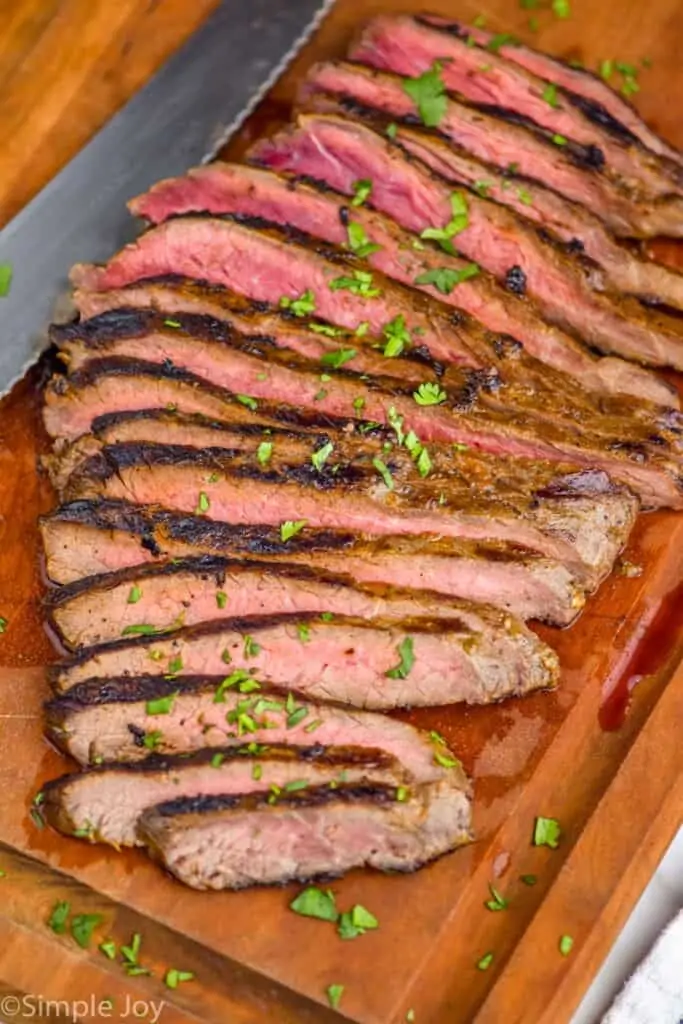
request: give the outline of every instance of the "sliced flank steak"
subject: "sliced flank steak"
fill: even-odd
[[[212,520],[245,525],[259,523],[279,527],[285,540],[293,531],[286,523],[383,535],[436,533],[441,536],[475,539],[511,540],[560,559],[577,573],[613,559],[633,523],[639,503],[629,491],[613,486],[605,474],[590,472],[567,474],[548,464],[484,459],[476,452],[462,465],[473,467],[470,479],[456,472],[443,479],[443,490],[429,478],[395,486],[391,456],[374,464],[371,476],[364,466],[342,472],[300,464],[284,464],[282,473],[228,450],[213,449],[205,451],[151,445],[131,444],[108,447],[101,457],[95,456],[72,478],[67,500],[102,497],[208,516]],[[510,469],[510,482],[495,476],[496,469],[503,474]]]
[[[561,244],[541,235],[531,222],[471,190],[456,190],[406,151],[403,146],[354,121],[330,114],[301,114],[296,126],[254,146],[253,159],[271,168],[314,177],[349,195],[356,180],[367,179],[373,181],[372,204],[411,232],[443,231],[460,252],[495,275],[502,282],[521,282],[551,321],[577,333],[601,350],[652,365],[683,367],[683,335],[677,320],[645,309],[637,300],[604,291],[604,274],[590,261],[587,265],[565,252]]]
[[[593,390],[618,394],[626,390],[638,397],[670,400],[666,389],[647,372],[618,360],[597,358],[578,342],[538,316],[529,299],[512,294],[479,268],[429,245],[414,249],[412,236],[381,215],[363,207],[349,207],[347,198],[321,186],[314,188],[309,183],[288,179],[254,167],[216,163],[190,172],[186,177],[164,181],[131,203],[132,211],[156,224],[179,214],[196,212],[227,213],[261,217],[281,225],[289,225],[332,244],[347,246],[357,229],[377,248],[366,256],[371,266],[404,285],[415,286],[481,320],[491,330],[516,337],[530,354],[571,375]],[[473,323],[467,332],[473,365],[487,365],[495,356],[488,338],[480,339]],[[679,284],[681,302],[683,306],[683,277],[655,264],[642,263],[643,267],[653,267]],[[480,180],[484,169],[479,165],[472,181]],[[618,254],[627,252],[615,243]],[[312,332],[301,331],[299,337],[305,337]],[[269,325],[276,318],[266,315]],[[548,192],[559,203],[566,202]],[[606,234],[596,220],[600,234]],[[296,340],[290,330],[289,342]],[[524,374],[528,366],[518,368]]]
[[[67,647],[76,650],[120,639],[122,633],[142,622],[162,634],[170,622],[182,613],[184,625],[191,626],[220,619],[302,613],[339,614],[359,618],[432,617],[437,620],[466,620],[476,612],[471,603],[437,594],[355,583],[351,575],[335,575],[319,568],[283,563],[276,565],[265,562],[204,556],[193,559],[175,560],[165,565],[143,567],[106,575],[51,592],[49,603],[50,621]]]
[[[586,587],[563,564],[511,543],[477,542],[436,537],[363,537],[350,532],[309,530],[297,535],[304,543],[283,542],[279,531],[260,527],[238,527],[199,521],[196,542],[177,543],[157,544],[156,564],[150,546],[131,547],[125,542],[136,535],[122,533],[124,545],[115,529],[89,537],[86,528],[71,527],[82,578],[56,592],[53,620],[72,646],[85,642],[99,643],[120,636],[120,622],[132,623],[134,615],[160,627],[167,623],[166,594],[175,586],[181,587],[195,622],[218,616],[221,605],[237,615],[252,614],[255,601],[247,602],[241,588],[250,584],[261,614],[291,607],[293,598],[311,608],[322,595],[326,599],[318,609],[334,611],[347,591],[365,607],[384,604],[384,588],[403,588],[426,592],[430,614],[448,617],[454,605],[446,597],[459,597],[491,604],[523,619],[537,618],[555,625],[568,625],[584,607]],[[65,549],[66,528],[56,527],[62,538],[55,538],[52,518],[42,524],[50,576],[63,575],[54,563]],[[110,554],[106,567],[95,559],[97,541],[106,543]],[[219,583],[203,569],[207,566],[219,566]],[[151,535],[153,523],[144,523],[145,538]],[[172,559],[160,562],[162,551]],[[272,607],[273,596],[281,603]],[[193,521],[185,520],[189,532]],[[110,571],[118,561],[122,567]]]
[[[658,445],[652,439],[624,441],[619,433],[605,436],[577,429],[563,419],[533,418],[536,393],[520,394],[522,388],[500,387],[495,375],[449,369],[448,378],[431,380],[428,371],[419,387],[389,378],[366,378],[345,369],[330,367],[322,382],[319,364],[273,347],[267,339],[243,338],[226,325],[206,325],[194,318],[172,329],[156,321],[150,325],[143,317],[154,318],[156,314],[132,315],[128,331],[119,330],[113,343],[116,356],[126,356],[134,367],[144,354],[158,359],[161,372],[178,350],[191,371],[202,370],[227,387],[232,410],[240,405],[256,407],[265,399],[266,411],[282,403],[307,409],[310,416],[320,412],[338,426],[347,415],[352,424],[354,413],[390,427],[400,420],[403,434],[413,431],[420,443],[462,444],[493,454],[554,461],[603,470],[635,490],[647,507],[681,502],[678,481],[678,455],[664,436]],[[49,389],[44,417],[49,433],[72,440],[82,435],[104,409],[98,408],[99,388],[93,387],[92,374],[100,375],[101,367],[96,362],[85,366],[65,383],[60,377]],[[178,406],[180,412],[202,411],[214,416],[214,405],[197,410],[203,389],[192,390],[193,407]],[[130,408],[127,393],[122,396],[124,410]],[[142,400],[139,408],[151,408],[152,402]],[[517,395],[526,407],[520,416]],[[171,221],[156,230],[163,230],[179,221]],[[113,400],[109,411],[121,409]],[[211,400],[218,394],[215,386],[211,388]],[[509,390],[516,399],[507,404]]]
[[[328,703],[317,703],[294,696],[295,712],[289,710],[288,692],[275,690],[239,691],[244,682],[219,687],[215,679],[182,677],[169,688],[169,681],[148,676],[91,681],[73,688],[70,694],[53,699],[46,706],[48,733],[58,747],[82,765],[143,761],[153,751],[160,755],[188,754],[205,749],[242,747],[246,744],[333,747],[359,747],[392,755],[417,784],[437,782],[445,778],[462,778],[458,765],[446,768],[438,754],[450,754],[437,734],[426,734],[395,718]],[[168,712],[158,714],[158,703],[177,690],[178,694],[168,705]]]
[[[638,256],[631,247],[618,240],[593,210],[564,197],[533,178],[521,174],[517,165],[503,166],[474,158],[438,130],[415,126],[415,117],[411,115],[398,119],[395,113],[387,114],[349,98],[349,92],[336,98],[314,92],[305,105],[310,110],[352,117],[384,134],[391,124],[392,138],[434,172],[457,186],[464,185],[536,223],[547,233],[563,242],[568,253],[584,254],[597,263],[605,273],[607,288],[612,291],[622,290],[653,304],[666,305],[675,309],[683,309],[683,275],[671,267]],[[351,90],[357,82],[362,88],[355,90],[365,97],[368,76],[381,74],[359,66],[341,65],[342,72],[348,67],[350,82],[342,81]],[[386,91],[398,109],[403,109],[405,99],[414,109],[414,104],[403,90],[400,78],[383,74],[382,79],[390,79]]]
[[[544,96],[547,82],[494,52],[468,45],[467,39],[427,24],[418,17],[379,15],[366,26],[350,54],[353,60],[412,77],[428,72],[436,60],[440,62],[442,79],[447,89],[464,94],[468,98],[503,112],[509,110],[543,128],[557,144],[563,145],[567,139],[593,149],[598,167],[603,163],[620,177],[635,180],[638,191],[646,195],[681,197],[683,170],[679,164],[649,151],[628,133],[617,134],[585,115],[579,97],[566,95],[562,87],[558,88],[553,105]]]
[[[665,141],[646,124],[632,105],[607,83],[605,78],[589,70],[532,48],[511,38],[495,49],[502,57],[522,67],[533,75],[562,87],[570,103],[578,101],[578,105],[588,118],[603,126],[614,134],[623,136],[627,132],[634,136],[651,151],[683,164],[683,154]],[[489,47],[495,37],[487,30],[475,26],[460,24],[436,16],[424,15],[423,20],[458,34],[463,38],[472,37],[479,46]]]
[[[333,700],[361,708],[388,710],[401,707],[461,703],[486,703],[556,685],[559,671],[556,655],[519,621],[492,607],[462,602],[456,617],[355,618],[349,614],[280,612],[275,615],[217,619],[209,623],[177,627],[188,618],[181,602],[169,610],[173,615],[161,629],[142,621],[121,628],[123,640],[89,649],[54,670],[56,690],[65,692],[83,681],[117,676],[158,675],[171,685],[170,694],[179,674],[215,676],[217,686],[223,678],[248,680],[257,692],[261,685],[292,689],[314,700]]]
[[[580,479],[567,479],[566,485],[549,477],[546,488],[536,489],[532,482],[514,498],[512,490],[498,503],[493,490],[490,504],[479,511],[463,498],[461,510],[451,508],[446,523],[442,517],[430,519],[431,533],[399,533],[400,527],[384,529],[381,515],[365,532],[374,548],[369,568],[354,567],[368,582],[381,579],[371,568],[389,559],[387,552],[399,540],[424,552],[426,575],[414,574],[424,588],[435,577],[444,593],[451,593],[450,575],[456,558],[469,558],[469,545],[491,544],[528,552],[562,565],[581,586],[592,589],[610,572],[614,561],[625,543],[635,519],[637,504],[626,492],[581,490]],[[71,583],[88,576],[116,571],[152,560],[225,552],[240,557],[269,557],[319,563],[337,543],[338,536],[354,537],[348,558],[364,547],[363,530],[356,534],[353,519],[349,515],[332,528],[306,527],[283,540],[278,512],[268,517],[277,525],[223,522],[192,514],[188,515],[153,506],[137,506],[122,500],[77,500],[60,507],[40,520],[48,577],[57,583]],[[520,471],[520,483],[524,483],[524,466]]]
[[[311,738],[306,746],[245,744],[241,746],[203,750],[191,755],[163,757],[153,753],[142,762],[113,764],[63,776],[46,784],[41,810],[48,823],[64,834],[119,846],[144,845],[137,829],[138,821],[145,810],[168,800],[234,795],[287,792],[331,783],[380,784],[407,789],[411,778],[393,757],[379,750],[359,747],[321,747]]]
[[[469,807],[463,793],[441,784],[438,794],[431,788],[417,791],[406,799],[397,800],[395,787],[347,784],[286,792],[274,799],[261,795],[174,800],[147,811],[140,817],[140,832],[150,852],[172,874],[191,888],[217,890],[242,888],[256,884],[280,884],[296,880],[301,882],[343,873],[355,867],[369,867],[383,871],[411,871],[469,841]]]
[[[542,130],[507,111],[471,103],[459,95],[445,94],[444,112],[433,130],[457,151],[471,154],[486,164],[505,168],[549,187],[556,193],[592,211],[619,237],[650,237],[682,230],[677,223],[683,210],[683,203],[671,196],[653,197],[635,196],[632,188],[595,165],[593,151],[570,143],[559,147]],[[400,93],[395,88],[397,77],[389,72],[346,61],[335,61],[314,65],[302,88],[302,99],[308,104],[315,95],[335,96],[354,114],[357,104],[424,127],[422,120],[415,117],[415,105],[399,77]]]

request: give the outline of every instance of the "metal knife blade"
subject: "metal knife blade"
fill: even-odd
[[[224,0],[207,21],[103,129],[80,152],[0,233],[0,263],[10,263],[14,271],[10,293],[0,300],[0,397],[25,373],[44,347],[48,322],[54,314],[56,300],[67,291],[69,269],[77,261],[102,261],[133,237],[136,227],[125,206],[126,201],[163,177],[173,176],[212,157],[258,102],[320,22],[334,0],[245,0]]]

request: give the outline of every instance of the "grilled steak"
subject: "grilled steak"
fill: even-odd
[[[354,867],[366,866],[385,871],[410,871],[470,840],[469,809],[464,793],[446,785],[414,793],[407,801],[397,801],[394,787],[344,784],[338,787],[318,787],[282,795],[273,802],[261,796],[173,800],[141,815],[140,832],[153,855],[175,876],[195,889],[236,889],[255,884],[271,884],[340,874]]]
[[[427,590],[432,615],[447,615],[450,604],[443,595],[490,603],[524,619],[534,618],[558,625],[569,625],[585,604],[585,589],[565,566],[522,547],[500,543],[479,543],[435,537],[362,538],[352,533],[306,530],[304,543],[291,548],[275,530],[211,524],[217,528],[198,530],[195,552],[204,540],[204,553],[234,555],[234,560],[207,559],[209,564],[222,564],[231,582],[227,599],[231,612],[245,615],[242,592],[232,586],[262,572],[268,594],[268,582],[284,580],[273,589],[283,603],[288,599],[287,580],[302,581],[307,602],[321,590],[316,580],[331,572],[350,582]],[[207,563],[200,557],[178,562],[177,555],[184,553],[182,543],[161,543],[174,560],[145,566],[139,563],[155,557],[148,547],[128,547],[129,534],[95,531],[92,540],[82,528],[72,528],[71,535],[80,538],[71,550],[78,550],[78,566],[87,578],[78,586],[59,590],[53,618],[72,644],[84,633],[81,615],[88,615],[92,643],[114,638],[103,633],[112,629],[112,603],[97,621],[97,603],[109,599],[125,600],[126,620],[132,617],[131,603],[137,606],[139,618],[152,621],[176,576],[198,600],[208,602],[208,611],[215,616],[218,604],[224,602],[210,582],[194,568]],[[66,545],[54,537],[54,518],[42,524],[50,574],[61,574],[55,564],[63,562],[73,575],[74,557],[59,558]],[[104,561],[97,541],[108,543],[109,558]],[[111,562],[125,566],[112,574],[91,578],[112,568]],[[321,610],[335,609],[330,599]],[[163,547],[153,540],[158,556]],[[152,606],[142,614],[142,603]],[[142,529],[154,530],[150,521]],[[114,622],[122,621],[114,609]],[[167,614],[159,624],[168,622]]]
[[[511,422],[517,402],[505,405],[508,386],[500,387],[496,376],[451,371],[442,385],[425,381],[416,389],[390,378],[366,381],[362,375],[330,367],[321,387],[319,365],[291,353],[274,350],[268,339],[242,338],[224,326],[199,324],[193,317],[179,328],[171,328],[133,316],[126,330],[120,328],[114,340],[103,340],[116,355],[128,357],[134,365],[143,354],[157,358],[160,364],[182,359],[193,377],[211,361],[212,377],[231,389],[227,394],[233,410],[240,404],[256,405],[265,398],[268,411],[280,402],[309,409],[310,416],[319,411],[337,424],[360,409],[364,418],[390,425],[399,418],[405,433],[412,430],[422,443],[435,442],[463,444],[491,453],[566,462],[602,469],[637,491],[646,506],[679,505],[678,458],[662,438],[659,445],[575,432],[570,423],[544,416],[539,425],[532,420],[535,394],[526,395],[525,421]],[[60,378],[49,392],[44,418],[49,433],[71,439],[81,436],[101,411],[98,386],[93,387],[92,372],[101,370],[96,365],[77,374],[65,385]],[[194,388],[191,407],[180,405],[180,412],[197,411],[202,390]],[[128,391],[113,409],[130,409]],[[215,416],[214,386],[205,413]],[[139,408],[149,408],[152,403],[142,400]]]
[[[351,575],[336,575],[305,565],[272,564],[206,556],[193,559],[112,574],[53,592],[50,608],[52,623],[68,647],[74,650],[119,639],[123,630],[143,621],[161,633],[180,610],[184,609],[183,622],[188,626],[224,618],[227,612],[231,617],[270,616],[280,613],[335,613],[360,618],[433,617],[477,622],[471,603],[446,598],[431,592],[424,593],[355,585]]]
[[[371,265],[402,284],[411,285],[447,267],[457,276],[469,273],[468,264],[427,245],[419,250],[412,248],[412,237],[375,212],[358,207],[349,213],[345,198],[327,190],[316,189],[305,183],[285,179],[256,168],[216,163],[193,171],[186,177],[162,182],[130,204],[133,212],[156,224],[178,214],[201,211],[259,216],[282,225],[290,225],[335,244],[346,245],[351,224],[357,224],[379,249],[367,256]],[[491,331],[517,336],[531,354],[576,377],[588,388],[617,393],[628,390],[639,397],[662,397],[661,384],[643,371],[615,359],[598,359],[561,330],[542,321],[529,301],[505,291],[489,275],[479,272],[455,285],[420,284],[421,289],[481,319]],[[611,241],[597,219],[585,214],[594,236],[615,267],[624,266],[624,278],[639,285],[643,293],[683,305],[683,277],[659,265],[635,260],[626,249]],[[468,346],[472,365],[487,365],[493,354],[487,340],[482,344],[471,324],[468,334]],[[540,188],[549,198],[549,204],[581,209]],[[472,183],[481,180],[487,169],[470,160],[473,170]],[[501,173],[501,196],[518,195]],[[290,330],[288,340],[306,355]],[[575,237],[578,224],[572,223],[568,237]],[[409,149],[409,143],[402,132],[399,140]],[[276,319],[268,315],[266,330]],[[301,331],[299,337],[307,338],[310,332]],[[409,134],[419,141],[419,132]],[[659,282],[665,286],[655,293]],[[379,372],[374,367],[364,372]]]
[[[378,16],[368,24],[350,54],[352,59],[409,76],[419,75],[429,70],[435,61],[442,62],[441,77],[449,90],[463,93],[468,98],[503,110],[508,109],[545,129],[551,138],[562,137],[594,150],[595,161],[600,167],[604,160],[607,167],[626,180],[634,179],[640,193],[657,196],[681,195],[682,168],[674,162],[648,151],[626,132],[619,136],[584,115],[579,97],[570,98],[558,89],[557,105],[551,105],[542,97],[546,82],[490,50],[485,53],[486,71],[481,71],[482,51],[478,46],[469,47],[466,38],[426,24],[417,17],[403,16],[396,17]]]
[[[297,129],[287,129],[272,139],[255,144],[253,159],[272,168],[322,179],[337,190],[349,194],[356,179],[373,180],[373,204],[409,231],[442,230],[453,221],[454,202],[466,209],[466,225],[457,234],[458,250],[506,283],[511,268],[520,268],[525,286],[548,318],[565,328],[574,331],[601,350],[652,365],[668,365],[683,369],[683,337],[676,319],[652,313],[634,299],[608,293],[602,271],[594,264],[584,265],[565,252],[560,244],[542,236],[527,219],[470,190],[453,191],[450,185],[405,151],[400,144],[379,136],[367,126],[331,114],[300,115]],[[121,283],[114,277],[111,285]]]
[[[174,681],[170,692],[179,691],[166,715],[149,714],[148,703],[169,695],[169,682],[156,677],[97,680],[74,687],[68,695],[54,699],[46,707],[49,734],[58,747],[82,765],[118,762],[142,762],[152,750],[161,755],[187,754],[207,748],[222,750],[254,742],[260,752],[262,745],[315,746],[320,748],[353,747],[384,751],[395,759],[418,784],[459,777],[457,765],[451,774],[439,754],[450,754],[435,733],[428,735],[395,718],[326,703],[296,701],[298,714],[287,711],[287,693],[264,690],[246,695],[235,688],[219,688],[214,679],[182,679]]]
[[[271,745],[246,744],[242,746],[203,750],[195,754],[163,757],[153,754],[141,762],[116,764],[67,775],[48,783],[43,789],[44,797],[41,809],[48,822],[63,833],[118,846],[143,845],[137,830],[138,820],[145,810],[168,800],[287,791],[334,782],[361,785],[372,783],[406,787],[411,780],[402,767],[388,754],[369,748]]]
[[[648,127],[631,104],[621,96],[599,76],[588,70],[521,44],[516,39],[514,43],[504,44],[496,50],[502,57],[520,66],[535,76],[557,84],[570,103],[575,102],[577,96],[588,103],[579,101],[579,107],[589,119],[603,126],[614,134],[622,136],[629,133],[639,139],[641,143],[653,152],[679,163],[683,163],[683,155]],[[422,19],[464,37],[472,37],[477,44],[486,47],[491,43],[493,36],[486,30],[468,25],[459,25],[446,19],[427,15]]]
[[[683,276],[676,270],[652,260],[638,257],[629,246],[617,240],[604,223],[593,212],[553,191],[545,185],[508,167],[500,167],[475,159],[438,131],[414,127],[410,115],[396,122],[396,116],[381,113],[345,96],[337,99],[314,92],[306,104],[312,110],[351,116],[384,135],[391,122],[393,137],[404,149],[442,177],[457,186],[464,185],[540,225],[545,233],[563,242],[567,251],[574,254],[583,254],[596,262],[605,273],[607,288],[613,292],[620,290],[640,297],[648,303],[683,309]],[[367,92],[367,75],[374,72],[343,64],[342,69],[351,68],[351,84],[360,81],[362,96]],[[381,76],[389,79],[389,96],[408,98],[401,86],[401,80],[393,76]]]
[[[481,459],[474,455],[462,465],[462,473],[445,480],[443,493],[428,480],[391,489],[378,471],[368,480],[360,468],[355,472],[315,471],[312,465],[284,466],[282,474],[225,450],[213,449],[206,451],[159,446],[130,444],[108,447],[101,457],[96,456],[70,481],[71,497],[104,497],[160,506],[189,514],[197,512],[200,492],[205,492],[211,519],[238,524],[252,524],[256,521],[281,528],[289,521],[329,529],[347,529],[374,534],[436,534],[446,537],[514,541],[561,560],[579,574],[583,563],[589,571],[598,565],[600,577],[623,544],[639,507],[632,496],[611,485],[603,473],[553,474],[553,466],[538,464],[536,482],[533,478],[535,464],[510,460],[511,486],[494,474],[506,472],[505,461]],[[468,481],[463,475],[470,464],[474,473]],[[392,474],[391,458],[383,466]],[[529,470],[526,492],[522,481]]]
[[[357,579],[368,582],[380,580],[371,567],[388,566],[390,555],[400,541],[401,553],[416,551],[425,564],[424,577],[414,568],[411,578],[447,593],[452,592],[451,574],[457,573],[457,558],[469,559],[473,546],[492,545],[498,553],[490,559],[496,565],[505,549],[544,554],[546,561],[562,564],[583,587],[594,587],[610,570],[635,518],[635,503],[617,492],[594,496],[592,503],[585,495],[567,493],[566,499],[538,498],[532,488],[528,491],[526,511],[518,501],[524,543],[514,539],[515,502],[503,501],[498,511],[499,526],[490,526],[488,532],[509,535],[494,541],[486,540],[486,526],[480,525],[481,540],[433,535],[375,536],[367,540],[348,531],[307,528],[283,542],[280,530],[266,525],[239,525],[114,501],[76,501],[62,506],[40,521],[49,577],[57,583],[70,583],[88,576],[140,565],[145,560],[227,552],[240,557],[270,557],[320,565],[343,543],[342,559],[353,558],[371,542],[372,556],[353,570],[364,574]],[[470,514],[470,528],[463,527],[463,533],[473,532],[474,515]],[[402,578],[392,576],[387,582],[400,584]],[[390,572],[399,570],[395,558]],[[510,524],[506,532],[503,527],[506,518]]]
[[[594,212],[619,237],[653,237],[666,232],[677,233],[682,205],[671,197],[635,197],[632,188],[595,166],[588,152],[568,142],[567,146],[558,146],[533,124],[518,121],[510,112],[491,110],[485,106],[469,103],[460,95],[449,94],[446,99],[445,111],[433,133],[447,141],[456,153],[468,152],[488,165],[512,169],[512,178],[517,173],[536,182],[545,184],[558,194]],[[328,96],[336,96],[352,114],[358,111],[357,103],[416,124],[413,101],[403,89],[398,93],[395,88],[396,76],[357,64],[337,61],[315,65],[301,91],[304,102],[310,102],[312,90],[320,90]]]
[[[457,616],[441,620],[431,617],[409,619],[401,608],[402,619],[354,618],[349,615],[313,615],[307,612],[222,619],[177,630],[177,623],[186,621],[182,602],[176,606],[175,616],[159,631],[147,622],[123,627],[121,634],[143,633],[136,639],[93,648],[55,670],[55,686],[63,692],[88,679],[106,680],[109,676],[161,675],[174,689],[179,673],[215,676],[218,683],[228,670],[228,678],[249,680],[257,690],[256,676],[267,685],[293,689],[315,700],[332,699],[355,707],[381,709],[456,703],[483,703],[556,685],[558,673],[557,656],[521,623],[490,607],[462,603]]]

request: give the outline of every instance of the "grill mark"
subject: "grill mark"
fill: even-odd
[[[591,122],[605,129],[613,136],[629,146],[636,146],[640,149],[644,148],[637,136],[612,114],[598,101],[578,94],[566,88],[561,88],[561,94]]]
[[[313,786],[294,792],[283,790],[274,803],[269,802],[269,792],[192,797],[182,797],[156,805],[153,813],[165,817],[174,817],[187,814],[202,814],[231,810],[266,811],[275,810],[279,807],[296,808],[318,807],[333,804],[367,803],[381,806],[396,803],[396,787],[378,784],[372,785],[341,784]]]

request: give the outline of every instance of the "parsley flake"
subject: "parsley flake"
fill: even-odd
[[[478,970],[483,971],[488,970],[494,958],[493,952],[488,952],[478,961],[476,965]]]
[[[533,837],[533,846],[547,846],[554,849],[558,847],[561,830],[559,823],[556,819],[539,816],[535,818]]]
[[[567,138],[560,134],[556,133],[552,135],[552,141],[555,145],[562,146],[566,146],[568,141]]]
[[[414,642],[412,637],[406,636],[396,648],[400,660],[398,665],[388,670],[385,674],[387,678],[394,679],[406,679],[414,665],[415,660],[414,651]]]
[[[453,192],[450,197],[450,201],[452,216],[448,223],[442,228],[428,228],[423,230],[419,236],[423,239],[438,241],[442,249],[451,255],[456,255],[456,251],[450,240],[468,227],[469,221],[468,204],[464,192]]]
[[[559,950],[562,956],[568,956],[573,947],[574,941],[570,935],[566,934],[561,936],[559,943]]]
[[[133,604],[138,603],[142,596],[142,592],[141,588],[137,585],[133,585],[130,590],[127,599],[127,604]]]
[[[256,399],[249,395],[241,394],[236,393],[234,397],[243,405],[248,408],[252,411],[256,411],[258,407]]]
[[[559,108],[559,103],[557,97],[557,85],[554,83],[548,83],[543,90],[542,95],[543,100],[548,103],[549,106],[553,108]]]
[[[218,609],[223,610],[227,605],[228,598],[226,592],[222,591],[217,591],[215,597],[216,595],[216,604]]]
[[[194,979],[195,975],[191,972],[174,969],[169,969],[165,975],[164,984],[170,989],[177,989],[179,983],[188,982]]]
[[[304,520],[292,521],[286,521],[281,524],[280,529],[281,540],[285,542],[300,532],[307,524],[307,520],[303,519]]]
[[[353,348],[341,348],[336,350],[324,353],[321,358],[321,363],[334,369],[338,369],[357,355],[357,350]]]
[[[9,294],[13,277],[13,268],[11,264],[7,263],[0,263],[0,297],[5,297]]]
[[[385,485],[390,491],[394,491],[394,483],[392,475],[389,469],[382,459],[375,457],[372,461],[373,466],[381,476]]]
[[[386,341],[386,344],[383,351],[383,355],[388,358],[392,358],[401,355],[406,345],[410,345],[411,341],[410,335],[405,323],[405,318],[403,314],[399,314],[385,325],[382,330],[382,334]]]
[[[341,984],[333,984],[328,986],[326,991],[329,1005],[333,1009],[338,1009],[341,1001],[345,986]]]
[[[315,469],[319,472],[321,472],[327,460],[334,450],[334,446],[332,442],[328,442],[311,454],[311,461]]]
[[[489,882],[489,891],[491,895],[491,898],[485,902],[486,908],[491,911],[500,911],[506,909],[509,905],[509,901],[503,897],[501,893]]]
[[[257,450],[257,460],[261,466],[266,466],[272,457],[273,449],[273,442],[264,441],[259,444]]]
[[[280,298],[279,303],[280,308],[288,310],[294,315],[298,317],[303,317],[309,315],[315,311],[315,299],[312,291],[308,288],[299,298],[294,299],[284,296]]]
[[[146,713],[151,716],[163,715],[168,714],[172,711],[175,700],[180,693],[176,691],[165,697],[146,702]]]
[[[330,890],[323,891],[316,887],[307,887],[290,903],[290,907],[296,914],[333,922],[337,921],[339,917],[334,895]]]
[[[71,924],[71,934],[79,946],[83,949],[87,949],[90,944],[94,930],[101,924],[104,919],[102,915],[96,914],[83,914],[73,917]]]
[[[416,403],[421,406],[429,406],[443,404],[447,399],[447,393],[441,389],[437,383],[424,382],[420,385],[417,391],[413,393],[413,397]]]
[[[360,179],[352,183],[352,189],[354,196],[351,205],[357,207],[363,205],[370,196],[372,189],[372,181],[369,179]]]
[[[418,77],[403,80],[403,89],[416,105],[420,118],[427,127],[436,127],[444,117],[447,107],[446,87],[441,76],[442,64],[435,60],[430,69]]]
[[[442,267],[433,268],[415,278],[414,283],[418,285],[432,285],[440,292],[445,295],[449,295],[457,285],[476,276],[480,273],[480,267],[475,263],[470,263],[458,270]]]
[[[355,255],[362,259],[366,258],[373,253],[381,249],[381,246],[371,241],[368,237],[362,225],[355,222],[349,222],[347,226],[347,235],[348,245]]]
[[[65,901],[59,901],[54,906],[47,923],[51,930],[56,934],[64,934],[66,930],[66,924],[71,910],[70,903]]]
[[[210,500],[206,492],[202,491],[199,494],[197,506],[195,510],[195,514],[204,514],[208,512],[210,508]]]
[[[381,290],[376,288],[372,287],[372,274],[364,271],[356,270],[351,277],[347,276],[341,276],[329,282],[329,287],[331,291],[344,290],[348,290],[357,295],[364,298],[373,298],[381,295]]]

